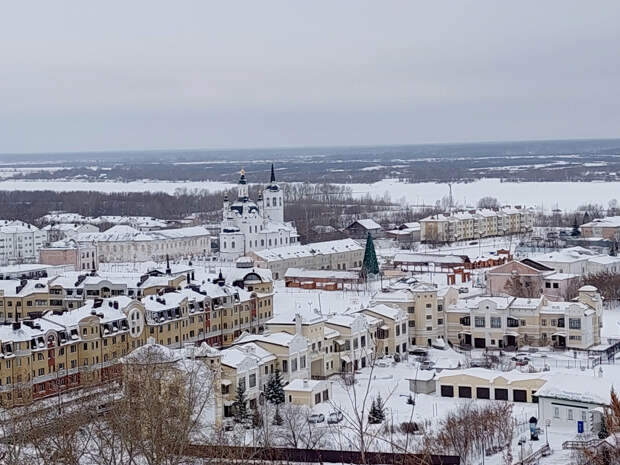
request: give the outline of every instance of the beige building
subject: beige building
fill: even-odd
[[[381,324],[381,320],[370,315],[359,313],[331,315],[326,321],[326,327],[338,332],[339,336],[335,339],[336,349],[340,364],[339,371],[344,372],[349,372],[358,370],[372,364],[376,356],[376,341]]]
[[[553,346],[560,348],[586,349],[600,343],[602,300],[596,288],[589,286],[580,287],[577,301],[561,302],[550,301],[546,297],[532,298],[500,297],[477,297],[460,301],[447,309],[447,339],[452,343],[467,347],[482,348],[517,348],[523,345]]]
[[[276,248],[250,252],[248,254],[255,262],[258,267],[270,269],[274,279],[284,279],[288,268],[300,268],[322,270],[344,270],[361,267],[364,249],[359,243],[352,239],[339,240]]]
[[[405,356],[408,354],[408,314],[400,308],[396,307],[392,307],[382,304],[376,304],[358,311],[364,314],[379,319],[381,323],[378,329],[375,340],[376,346],[376,355],[378,356],[399,354]]]
[[[284,387],[285,401],[288,403],[307,406],[311,408],[318,404],[329,402],[332,396],[331,393],[331,383],[327,381],[307,379],[296,379]]]
[[[0,365],[0,401],[3,406],[10,406],[53,395],[61,395],[70,390],[107,381],[118,377],[120,372],[119,359],[133,349],[145,343],[144,310],[140,303],[124,297],[92,302],[78,309],[66,312],[49,310],[42,318],[0,326],[0,357],[4,361]]]
[[[235,343],[235,347],[241,347],[249,343],[253,343],[269,352],[276,357],[275,365],[275,369],[281,373],[283,381],[288,383],[295,379],[308,379],[310,376],[308,341],[300,334],[290,334],[283,332],[275,332],[277,333],[260,334],[243,334]]]
[[[340,365],[339,346],[336,342],[341,333],[326,326],[326,317],[318,315],[305,315],[302,313],[298,313],[293,316],[289,314],[283,313],[273,317],[267,322],[266,327],[271,332],[285,332],[291,334],[301,334],[308,342],[308,348],[310,360],[310,375],[314,378],[324,378],[336,373],[340,372]]]
[[[438,298],[438,289],[430,284],[419,283],[409,286],[377,293],[373,298],[374,303],[402,309],[408,316],[408,327],[409,345],[431,346],[436,339],[445,337],[445,311],[443,301],[447,298],[452,299],[454,294],[447,291],[442,291],[442,298]]]
[[[238,346],[234,346],[221,351],[221,364],[222,368],[221,387],[221,392],[223,399],[223,417],[229,417],[233,415],[233,406],[238,388],[243,389],[251,409],[257,408],[266,383],[271,375],[275,373],[277,357],[257,344],[253,343],[249,343]]]
[[[535,213],[532,209],[517,206],[503,208],[496,211],[487,209],[438,214],[420,220],[420,238],[422,242],[435,243],[451,242],[497,236],[526,233],[532,231]]]
[[[436,375],[436,390],[439,396],[470,399],[487,399],[520,402],[534,402],[534,397],[536,393],[545,383],[549,377],[549,373],[524,373],[517,371],[504,372],[479,368],[472,368],[461,370],[446,370]]]

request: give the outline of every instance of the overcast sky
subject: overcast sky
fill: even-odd
[[[495,140],[620,137],[620,1],[452,1],[274,1],[186,0],[28,1],[0,0],[0,153],[131,149],[390,144]]]

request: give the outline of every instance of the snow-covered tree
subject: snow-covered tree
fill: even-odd
[[[283,388],[283,383],[279,369],[275,371],[277,372],[271,375],[265,387],[265,398],[271,403],[277,406],[285,402],[285,396]]]
[[[241,422],[245,421],[248,417],[247,405],[247,401],[244,388],[242,385],[238,385],[236,392],[236,397],[233,406],[234,418],[236,422]]]
[[[271,375],[265,387],[265,397],[267,401],[276,406],[276,410],[273,421],[274,425],[280,425],[284,422],[279,411],[279,406],[285,402],[285,396],[283,388],[283,382],[279,370],[276,370],[275,374]]]

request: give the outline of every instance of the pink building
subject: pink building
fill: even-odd
[[[55,242],[46,247],[40,248],[40,259],[41,263],[51,265],[73,265],[76,271],[89,270],[94,270],[98,269],[98,259],[96,251],[96,247],[94,243],[86,242],[78,242],[72,239]]]

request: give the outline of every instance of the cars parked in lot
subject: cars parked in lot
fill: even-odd
[[[342,412],[338,411],[334,411],[336,412],[330,412],[327,419],[327,423],[330,424],[335,424],[339,423],[343,420],[343,416]]]
[[[325,422],[325,418],[323,414],[319,413],[320,414],[311,414],[308,418],[308,422],[313,424]]]
[[[469,293],[469,288],[467,287],[459,287],[458,289],[458,293],[461,294]]]

